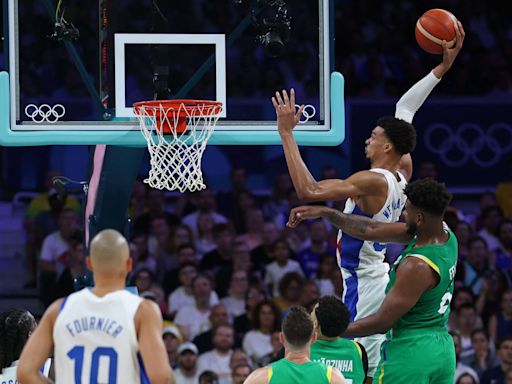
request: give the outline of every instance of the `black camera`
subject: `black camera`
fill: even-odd
[[[280,57],[285,51],[285,45],[288,41],[290,37],[291,27],[291,18],[288,14],[288,9],[285,0],[251,0],[252,10],[251,12],[253,24],[257,31],[256,41],[264,45],[266,54],[272,57]],[[233,0],[237,4],[242,4],[244,0]]]
[[[54,26],[54,33],[49,37],[57,41],[69,40],[70,41],[76,41],[79,36],[79,30],[71,24],[66,24],[62,22],[56,22]]]

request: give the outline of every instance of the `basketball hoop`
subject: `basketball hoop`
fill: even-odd
[[[193,192],[206,188],[204,183],[200,166],[202,157],[208,141],[220,116],[219,115],[222,110],[222,103],[216,101],[194,100],[157,100],[138,102],[133,105],[135,114],[139,120],[141,131],[147,142],[150,158],[151,167],[148,178],[143,181],[156,189],[178,190],[182,192],[187,190]]]

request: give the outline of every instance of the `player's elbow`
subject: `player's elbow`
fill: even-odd
[[[170,367],[166,367],[158,370],[156,370],[150,373],[148,371],[148,379],[149,377],[151,383],[154,384],[175,384],[175,378],[173,374],[172,370]]]
[[[299,188],[296,189],[297,196],[299,200],[306,202],[316,202],[326,200],[326,198],[323,194],[321,190],[318,186],[317,184],[311,186]]]
[[[23,361],[20,361],[20,362],[16,369],[17,382],[22,383],[27,383],[29,384],[34,382],[34,372],[28,367],[27,366]]]

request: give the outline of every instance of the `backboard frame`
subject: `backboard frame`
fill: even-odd
[[[8,49],[9,72],[0,72],[0,144],[7,146],[47,145],[58,144],[102,144],[136,146],[145,146],[146,142],[140,132],[137,120],[133,118],[116,117],[111,121],[71,122],[59,122],[55,124],[38,124],[31,122],[20,122],[15,119],[19,114],[17,92],[19,92],[17,70],[17,17],[16,0],[8,0],[9,37],[6,42]],[[322,0],[324,36],[329,36],[322,41],[323,75],[330,76],[330,81],[324,81],[323,93],[321,97],[325,100],[325,108],[324,125],[304,123],[295,128],[297,142],[302,145],[339,145],[345,138],[344,88],[344,77],[336,72],[331,72],[331,55],[334,45],[334,27],[330,15],[333,0]],[[251,124],[251,122],[227,122],[219,121],[216,130],[210,139],[209,144],[220,145],[246,145],[281,144],[275,122],[267,124]],[[239,126],[245,127],[242,131]]]

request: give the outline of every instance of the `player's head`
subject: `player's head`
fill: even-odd
[[[370,136],[365,142],[365,150],[366,156],[372,163],[386,156],[393,156],[398,160],[402,155],[410,153],[414,150],[416,143],[416,132],[413,125],[405,121],[392,117],[382,117],[377,121],[376,126],[372,131]]]
[[[330,338],[337,338],[345,331],[349,323],[350,317],[349,311],[344,303],[333,295],[321,297],[311,313],[311,317],[314,323],[318,335]]]
[[[0,313],[0,371],[4,368],[9,367],[14,361],[19,359],[22,350],[29,337],[35,329],[36,325],[35,319],[30,312],[22,309],[13,309]]]
[[[414,236],[421,227],[442,222],[445,211],[452,198],[452,194],[445,187],[444,183],[440,183],[430,178],[418,180],[407,185],[404,191],[408,199],[405,208],[406,223],[408,232]]]
[[[316,334],[314,331],[314,325],[309,313],[302,307],[295,306],[290,308],[282,323],[282,330],[280,340],[287,350],[302,350],[305,348],[309,348],[309,343],[316,341]]]
[[[98,233],[92,240],[90,246],[90,255],[87,259],[87,267],[98,277],[120,278],[124,279],[128,273],[132,268],[132,261],[129,255],[129,247],[125,238],[118,232],[112,229],[107,229]]]

